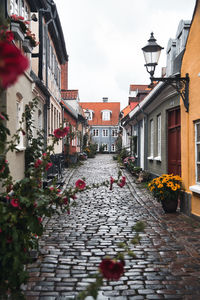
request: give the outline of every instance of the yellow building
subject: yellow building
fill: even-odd
[[[181,100],[181,163],[183,183],[185,188],[185,195],[182,204],[186,213],[191,214],[200,218],[200,98],[199,94],[200,82],[200,0],[197,0],[187,41],[182,63],[181,75],[183,78],[187,72],[190,78],[189,87],[189,112],[186,112],[183,102]]]

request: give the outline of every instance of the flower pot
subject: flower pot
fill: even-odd
[[[14,36],[17,40],[24,41],[24,32],[23,32],[19,23],[15,22],[12,21],[11,24],[11,31],[13,32]]]
[[[175,198],[167,198],[161,201],[162,207],[165,213],[175,213],[177,209],[178,203],[178,198],[174,199]]]
[[[25,38],[22,45],[25,52],[30,53],[31,53],[33,48],[32,47],[30,41],[30,39]]]

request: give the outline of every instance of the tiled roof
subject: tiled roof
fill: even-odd
[[[76,111],[67,103],[65,103],[62,99],[61,102],[65,110],[71,114],[75,119],[78,119],[78,115]]]
[[[123,116],[124,117],[129,114],[130,110],[131,111],[137,106],[138,102],[132,102],[134,103],[129,103],[131,104],[127,106],[122,110]]]
[[[76,100],[78,97],[78,90],[61,90],[61,95],[62,99],[67,100]]]
[[[152,90],[147,86],[149,85],[141,85],[139,84],[135,85],[137,84],[134,84],[130,85],[130,93],[131,91],[142,90]]]
[[[90,110],[94,111],[93,118],[92,120],[88,120],[88,124],[91,125],[117,125],[119,120],[120,106],[120,102],[80,102],[81,107],[85,110],[87,109]],[[108,110],[112,111],[111,115],[110,120],[106,121],[102,120],[102,110]]]

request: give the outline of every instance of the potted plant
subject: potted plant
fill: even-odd
[[[23,41],[24,40],[24,36],[26,32],[28,29],[27,24],[28,26],[29,22],[24,20],[25,19],[21,16],[18,16],[14,14],[10,16],[10,22],[11,30],[13,33],[16,39],[19,40]]]
[[[163,175],[152,180],[148,185],[149,190],[151,191],[153,195],[157,200],[157,201],[161,202],[163,209],[166,213],[171,213],[176,212],[178,204],[178,197],[182,188],[182,180],[180,176],[171,174],[163,174]]]
[[[25,40],[24,38],[23,45],[24,51],[30,53],[32,52],[32,48],[37,46],[40,43],[36,41],[36,37],[35,34],[34,34],[28,29],[26,33]]]

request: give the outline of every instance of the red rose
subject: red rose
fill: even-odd
[[[99,267],[100,269],[101,274],[102,272],[103,277],[109,280],[119,280],[119,279],[124,272],[124,261],[116,262],[110,259],[103,259]]]
[[[84,189],[86,185],[84,181],[80,179],[78,180],[77,180],[75,184],[76,188],[80,189],[78,190],[83,190]]]
[[[112,190],[112,188],[114,181],[115,181],[113,177],[111,175],[110,180],[110,190]]]
[[[7,88],[8,87],[16,82],[18,77],[27,69],[29,65],[29,61],[28,60],[14,44],[8,42],[2,41],[0,41],[0,83],[3,88]]]
[[[49,164],[48,162],[45,168],[47,171],[53,164],[49,162]]]
[[[63,198],[64,205],[65,203],[67,206],[68,202],[68,197],[67,197]]]
[[[68,126],[64,128],[63,127],[63,132],[65,135],[63,136],[65,136],[69,133],[70,129]]]
[[[11,205],[14,207],[19,207],[19,200],[14,198],[11,200]]]
[[[0,112],[0,118],[1,120],[5,120],[5,118]]]
[[[62,129],[58,128],[59,129],[55,129],[54,132],[54,136],[59,139],[59,138],[63,137],[63,133]]]
[[[39,159],[35,162],[34,167],[37,168],[42,164],[42,161]]]
[[[124,176],[123,176],[119,184],[118,184],[121,188],[125,185],[126,181],[126,177]]]
[[[14,35],[12,31],[6,31],[5,36],[6,34],[6,41],[10,42],[14,39]]]
[[[42,218],[40,217],[38,217],[38,222],[41,223],[42,222]]]

